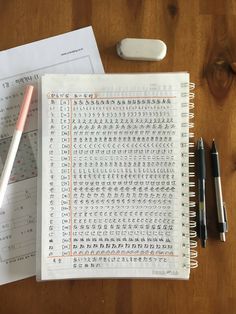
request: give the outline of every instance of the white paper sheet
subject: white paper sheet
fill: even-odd
[[[0,169],[1,173],[18,115],[25,85],[30,84],[36,86],[24,134],[16,158],[8,187],[0,214],[0,284],[3,284],[35,275],[36,208],[37,170],[37,127],[38,113],[37,84],[41,75],[45,73],[100,73],[104,72],[92,28],[88,27],[79,30],[0,52]]]

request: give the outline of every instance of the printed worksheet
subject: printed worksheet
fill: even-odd
[[[1,174],[10,144],[13,132],[17,119],[26,84],[35,85],[34,94],[25,128],[11,175],[8,187],[0,213],[0,284],[6,283],[32,276],[35,272],[36,230],[37,174],[37,143],[38,133],[37,129],[38,115],[38,98],[37,85],[42,74],[49,73],[86,73],[91,74],[104,72],[92,28],[91,26],[78,30],[4,51],[0,52],[0,66],[1,70],[0,77],[0,174]]]

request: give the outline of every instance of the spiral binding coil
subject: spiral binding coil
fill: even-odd
[[[195,177],[195,173],[191,170],[196,166],[192,160],[194,157],[194,151],[188,151],[194,148],[194,143],[190,141],[188,145],[185,144],[181,146],[182,148],[182,157],[188,160],[188,162],[183,162],[182,165],[183,171],[182,175],[183,179],[182,188],[182,196],[184,200],[182,204],[182,221],[183,233],[182,235],[185,239],[183,246],[184,251],[183,254],[183,268],[194,268],[198,267],[198,262],[196,259],[198,254],[195,248],[197,247],[197,241],[194,239],[197,237],[196,226],[196,212],[194,209],[196,205],[194,200],[195,196],[195,192],[191,190],[195,187],[195,182],[190,179]],[[194,113],[190,111],[194,109],[194,105],[193,101],[194,97],[194,93],[192,92],[195,87],[195,83],[190,83],[189,85],[183,84],[180,86],[185,88],[189,86],[189,93],[181,93],[182,100],[182,108],[189,108],[189,112],[184,112],[182,116],[186,121],[182,123],[182,127],[187,127],[190,131],[187,133],[182,133],[183,138],[187,136],[191,139],[194,138],[194,133],[191,131],[194,127],[194,122],[190,122],[194,117]],[[189,99],[188,103],[186,100],[187,96]]]

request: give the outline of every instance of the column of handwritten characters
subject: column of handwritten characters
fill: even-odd
[[[71,254],[71,230],[70,217],[71,213],[70,202],[70,182],[71,178],[70,171],[71,167],[70,148],[70,107],[69,100],[59,99],[51,99],[49,105],[49,113],[48,117],[49,121],[49,179],[49,212],[48,235],[49,239],[48,248],[48,256],[66,256]]]

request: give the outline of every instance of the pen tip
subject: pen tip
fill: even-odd
[[[212,151],[215,152],[216,152],[216,148],[215,141],[213,138],[212,145]]]
[[[225,233],[220,233],[220,240],[224,242],[226,242],[226,240]]]
[[[204,149],[204,145],[202,137],[201,136],[198,140],[197,145],[197,149]]]

